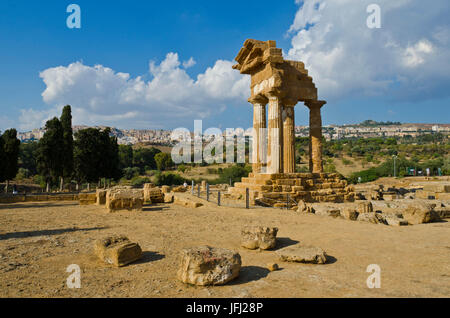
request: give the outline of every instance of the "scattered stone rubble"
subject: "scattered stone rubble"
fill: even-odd
[[[414,199],[416,200],[370,201],[363,201],[359,200],[353,203],[307,203],[300,201],[298,205],[297,212],[302,213],[306,213],[337,218],[341,218],[354,221],[358,221],[395,226],[413,225],[438,221],[445,218],[450,218],[450,206],[438,201],[422,200]]]

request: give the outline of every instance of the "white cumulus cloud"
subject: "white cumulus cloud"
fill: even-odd
[[[204,118],[224,111],[228,105],[244,103],[249,94],[250,79],[233,70],[231,61],[217,60],[214,65],[195,78],[190,77],[185,70],[196,63],[193,58],[182,64],[177,53],[168,53],[164,60],[158,64],[154,61],[149,61],[149,80],[144,80],[142,76],[132,78],[128,73],[118,72],[102,65],[89,66],[77,61],[69,65],[50,68],[39,73],[47,88],[42,93],[43,100],[51,106],[51,110],[37,111],[32,109],[22,110],[20,121],[22,128],[31,128],[38,127],[62,107],[68,104],[72,106],[74,124],[82,124],[93,125],[97,124],[121,126],[140,128],[153,128],[184,125],[192,124],[193,119]]]
[[[349,0],[327,1],[323,0],[296,1],[300,7],[287,34],[291,37],[291,46],[286,55],[287,58],[304,61],[319,90],[319,99],[343,99],[351,97],[362,97],[384,95],[393,99],[406,101],[421,100],[450,95],[450,48],[448,38],[450,27],[448,20],[450,9],[447,0],[435,0],[431,2],[416,0],[380,0],[375,2],[381,7],[381,28],[370,29],[365,22],[370,14],[366,12],[367,6],[374,2],[370,0],[353,1]]]

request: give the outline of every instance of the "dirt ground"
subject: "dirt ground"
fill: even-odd
[[[292,211],[267,208],[240,209],[214,206],[210,204],[194,209],[166,204],[146,206],[143,212],[125,212],[108,214],[102,206],[80,206],[75,202],[56,202],[52,203],[20,203],[0,206],[0,297],[450,297],[450,223],[446,221],[405,227],[394,227],[309,215],[300,215]],[[243,265],[238,279],[225,286],[201,287],[186,285],[176,279],[179,252],[183,247],[208,245],[236,250],[241,254]],[[322,247],[330,257],[330,263],[323,265],[313,265],[279,262],[274,251],[251,251],[240,248],[240,230],[245,225],[275,226],[279,228],[277,248],[299,243]],[[100,262],[91,252],[94,241],[110,234],[124,234],[141,245],[144,252],[143,259],[126,267],[115,268]],[[65,283],[69,274],[66,270],[72,263],[81,267],[81,289],[69,289]],[[365,271],[370,264],[378,264],[381,269],[381,289],[368,289],[366,282],[370,274]],[[281,270],[269,273],[265,264],[274,261],[280,265]]]

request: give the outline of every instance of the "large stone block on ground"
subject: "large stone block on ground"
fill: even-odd
[[[385,216],[386,223],[391,226],[404,226],[408,225],[408,221],[407,221],[402,218],[397,217],[393,215],[387,215],[389,216]]]
[[[96,192],[96,204],[99,205],[104,205],[106,204],[106,200],[107,190],[103,189],[97,189]]]
[[[439,200],[446,201],[450,202],[450,193],[436,193],[436,199]]]
[[[172,192],[178,193],[187,192],[188,188],[188,187],[181,186],[177,186],[178,187],[174,187],[172,190]]]
[[[109,212],[124,210],[131,211],[142,211],[143,201],[143,191],[139,189],[118,188],[114,188],[107,191],[106,198],[106,203],[105,205]]]
[[[181,251],[181,257],[180,266],[177,275],[180,280],[185,283],[202,286],[213,285],[223,285],[238,277],[241,266],[241,258],[239,254],[230,250],[205,246],[200,247],[188,248]]]
[[[436,199],[436,193],[434,192],[427,191],[421,190],[417,190],[415,193],[415,198],[418,199],[426,199],[424,200],[432,199]]]
[[[162,190],[150,183],[148,184],[144,184],[143,197],[144,195],[144,202],[155,203],[164,203],[164,194]]]
[[[275,248],[276,244],[276,236],[279,228],[273,227],[251,226],[247,226],[242,229],[241,234],[241,246],[253,250],[258,248],[264,250]]]
[[[425,191],[439,193],[450,193],[450,184],[428,184],[423,187],[424,192]]]
[[[340,209],[332,206],[320,205],[318,204],[313,206],[314,212],[316,215],[325,216],[336,217],[334,218],[340,217]]]
[[[171,188],[170,186],[164,185],[161,187],[161,191],[164,195],[166,193],[170,193],[172,189]]]
[[[197,208],[203,206],[203,204],[192,199],[185,197],[174,196],[174,204],[176,204],[184,207],[193,208]]]
[[[297,212],[302,213],[312,213],[314,212],[312,207],[311,206],[306,204],[305,201],[301,200],[300,200],[297,207]]]
[[[79,204],[82,205],[91,205],[95,204],[97,199],[96,197],[96,193],[80,193],[78,194]]]
[[[173,203],[174,201],[174,193],[164,193],[164,203]]]
[[[354,221],[357,220],[358,216],[359,216],[359,212],[357,212],[355,207],[351,206],[345,206],[347,207],[343,207],[341,211],[341,217],[342,215],[345,219]]]
[[[120,235],[112,236],[102,239],[95,241],[94,246],[94,251],[97,256],[103,261],[108,264],[111,264],[118,267],[124,266],[140,259],[142,255],[142,251],[139,245],[130,241],[126,236]]]
[[[367,222],[375,224],[387,224],[387,223],[384,217],[381,213],[371,212],[367,213],[360,213],[358,216],[357,221]]]
[[[359,214],[365,213],[369,213],[373,212],[373,206],[371,202],[370,201],[368,202],[365,201],[363,202],[358,203],[356,210]]]
[[[308,263],[319,264],[325,264],[327,260],[327,256],[325,251],[318,247],[297,245],[286,247],[277,251],[277,253],[281,261],[292,262]]]
[[[408,223],[413,225],[417,224],[428,223],[432,221],[434,206],[436,206],[431,204],[420,202],[416,202],[407,206],[402,212],[403,218],[408,221]]]

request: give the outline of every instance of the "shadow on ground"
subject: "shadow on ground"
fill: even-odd
[[[61,234],[82,231],[80,232],[89,231],[102,230],[108,228],[106,227],[94,227],[92,228],[72,228],[62,229],[48,230],[32,231],[18,232],[2,234],[0,236],[0,240],[5,240],[15,238],[22,238],[42,236],[60,235]]]
[[[155,205],[144,205],[142,209],[143,212],[147,212],[162,211],[169,209],[169,206]]]
[[[332,256],[327,254],[326,257],[326,263],[322,265],[328,265],[333,264],[337,262],[337,259],[336,258]]]
[[[229,283],[228,285],[238,285],[247,283],[261,279],[267,277],[270,272],[267,268],[256,266],[245,266],[240,269],[240,273],[238,278]]]
[[[157,252],[146,251],[142,253],[142,257],[137,261],[129,265],[135,265],[147,263],[157,261],[165,258],[165,256],[164,254],[160,254]]]
[[[299,243],[299,241],[290,239],[291,238],[283,237],[281,238],[277,238],[276,245],[277,246],[273,249],[271,250],[278,250],[289,246],[294,245]]]

